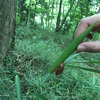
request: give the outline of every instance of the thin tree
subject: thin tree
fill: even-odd
[[[51,5],[52,11],[51,12],[51,16],[54,16],[54,6],[55,0],[52,1],[52,7]],[[52,23],[53,22],[53,18],[52,17],[50,22]],[[50,25],[51,27],[51,24]]]
[[[26,9],[25,5],[25,1],[27,0],[18,0],[18,4],[20,16],[20,20],[21,22],[25,21],[24,14],[23,16],[24,13],[25,8]]]
[[[73,10],[70,14],[69,16],[70,16],[69,24],[68,21],[65,22],[64,27],[64,34],[67,30],[67,34],[69,32],[70,28],[72,25],[73,19],[75,19],[75,13],[79,3],[78,2],[77,0],[75,8]]]
[[[73,6],[75,0],[73,0],[73,1],[70,7],[62,21],[60,26],[59,27],[56,31],[57,32],[61,30],[66,20],[66,19],[68,16]]]
[[[37,11],[36,13],[37,7],[37,0],[35,0],[34,7],[33,18],[33,25],[35,25],[35,19],[36,15]]]
[[[59,9],[57,19],[56,23],[56,27],[55,31],[57,32],[59,29],[60,24],[61,12],[62,4],[62,0],[60,0]]]
[[[27,24],[27,28],[29,26],[30,20],[31,8],[32,0],[30,0],[28,11],[28,15]]]

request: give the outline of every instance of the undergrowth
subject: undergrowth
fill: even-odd
[[[72,35],[70,34],[65,34],[67,35],[62,34],[58,34],[47,30],[35,29],[35,30],[28,28],[20,26],[21,27],[17,27],[16,34],[15,48],[12,52],[13,56],[8,55],[5,59],[4,62],[4,66],[0,68],[1,69],[0,74],[0,96],[1,100],[15,100],[17,99],[16,94],[15,79],[15,75],[18,74],[21,80],[22,87],[22,91],[24,100],[38,100],[35,94],[40,94],[44,96],[49,100],[99,100],[100,94],[100,76],[97,74],[80,70],[69,68],[65,65],[64,71],[61,75],[57,76],[53,74],[51,77],[48,77],[48,73],[49,69],[52,64],[62,52],[66,45],[67,46],[72,40]],[[85,53],[80,56],[79,56],[72,60],[88,60],[99,59],[99,54],[95,54]],[[81,66],[89,66],[87,67],[100,66],[98,65],[88,64],[84,64],[78,63],[79,64],[74,64],[72,65]]]

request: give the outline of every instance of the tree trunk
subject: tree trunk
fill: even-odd
[[[61,11],[62,4],[62,0],[60,0],[59,10],[57,18],[56,27],[55,31],[56,33],[59,29],[60,23]]]
[[[25,8],[25,7],[24,3],[25,5],[25,0],[19,0],[19,4],[20,12],[20,20],[22,23],[25,19],[24,18],[23,12]]]
[[[52,9],[51,16],[54,16],[54,6],[55,0],[53,0],[52,3]],[[53,18],[51,18],[51,22],[50,23],[53,23]],[[50,24],[50,28],[52,25]]]
[[[35,0],[34,10],[33,15],[33,25],[35,25],[35,19],[37,11],[36,12],[37,8],[37,0]]]
[[[86,12],[85,16],[88,16],[89,12],[89,6],[90,0],[86,0]]]
[[[100,13],[100,6],[97,12],[98,13]]]
[[[28,10],[29,8],[28,12],[28,16],[27,23],[27,28],[29,25],[30,21],[31,9],[32,0],[30,0],[29,6]]]
[[[16,0],[0,0],[0,65],[2,65],[4,57],[5,57],[8,50],[10,49],[11,45],[12,44],[14,44],[12,42],[14,38],[15,28],[15,17],[16,13],[15,15],[16,9]]]
[[[71,14],[70,12],[70,23],[66,22],[64,25],[64,33],[67,32],[68,33],[70,29],[70,28],[72,25],[71,21],[72,23],[73,21],[73,20],[75,17],[76,8],[78,7],[78,3],[77,3],[73,11],[75,11]]]
[[[73,6],[75,0],[73,0],[73,1],[67,13],[66,14],[66,15],[62,21],[61,24],[56,32],[60,31],[62,29],[63,25],[65,22]]]

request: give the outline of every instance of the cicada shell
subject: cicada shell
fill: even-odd
[[[56,69],[56,73],[55,71],[56,75],[59,75],[63,72],[64,68],[64,63],[62,63],[60,64],[58,69]]]

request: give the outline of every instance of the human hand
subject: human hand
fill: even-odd
[[[83,32],[91,25],[95,22],[98,21],[98,22],[95,26],[92,31],[96,31],[100,32],[100,20],[99,22],[100,18],[100,14],[98,14],[88,17],[82,19],[78,25],[77,30],[76,28],[75,39],[77,37]],[[77,51],[80,52],[84,51],[85,52],[100,52],[100,41],[94,41],[92,42],[83,42],[77,47]],[[64,63],[61,63],[58,68],[55,72],[56,72],[56,75],[59,75],[63,72],[64,68]]]
[[[92,31],[96,31],[100,32],[100,14],[98,14],[88,17],[82,19],[78,25],[78,26],[75,33],[75,39],[77,37],[84,31],[92,24],[97,21],[99,22],[95,25],[95,26]],[[83,52],[81,51],[88,52],[100,52],[100,41],[93,41],[91,42],[82,42],[77,48],[77,52]]]

